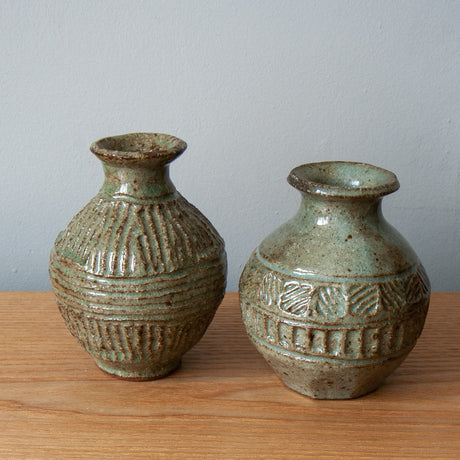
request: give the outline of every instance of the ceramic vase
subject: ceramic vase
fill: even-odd
[[[210,323],[224,295],[226,282],[226,257],[223,240],[208,220],[176,190],[169,177],[169,164],[186,149],[186,142],[167,134],[136,133],[102,139],[92,144],[90,149],[103,163],[105,180],[99,192],[71,221],[66,229],[58,235],[50,256],[50,276],[57,303],[68,328],[84,349],[90,353],[99,367],[110,374],[129,379],[153,379],[165,376],[178,367],[183,354],[199,341]]]
[[[368,164],[345,162],[321,162],[302,165],[291,171],[287,181],[301,192],[301,205],[296,215],[266,238],[252,254],[241,276],[239,286],[242,315],[250,339],[286,385],[297,392],[319,399],[345,399],[358,397],[376,389],[390,373],[400,365],[413,347],[422,331],[429,303],[430,285],[422,264],[407,242],[383,217],[381,209],[382,197],[397,190],[399,186],[396,176],[388,171]]]

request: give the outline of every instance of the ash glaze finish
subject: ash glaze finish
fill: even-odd
[[[50,257],[50,278],[58,305],[69,330],[92,356],[99,367],[110,374],[129,379],[153,379],[165,376],[177,368],[183,354],[199,341],[212,319],[225,293],[226,277],[226,257],[223,240],[208,220],[176,190],[169,177],[169,163],[182,154],[187,145],[181,140],[167,134],[135,133],[103,139],[91,144],[91,150],[103,163],[105,180],[99,193],[74,217],[65,230],[58,235]]]
[[[429,305],[430,285],[424,269],[417,256],[404,239],[384,218],[381,211],[382,197],[397,190],[400,184],[393,173],[368,164],[345,162],[320,162],[300,166],[291,171],[287,181],[301,192],[302,198],[300,209],[296,215],[266,238],[251,256],[242,273],[239,286],[242,315],[250,339],[287,386],[296,391],[316,399],[346,399],[358,397],[375,390],[391,372],[399,366],[414,346],[422,330]]]

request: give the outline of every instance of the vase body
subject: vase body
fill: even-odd
[[[241,275],[239,289],[243,319],[250,339],[287,386],[301,393],[317,399],[346,399],[358,397],[376,389],[391,372],[399,366],[413,347],[422,330],[429,305],[430,287],[424,268],[407,242],[384,218],[381,211],[382,196],[396,191],[400,184],[391,172],[367,164],[343,162],[323,162],[304,165],[292,170],[287,180],[302,193],[302,201],[298,213],[264,240],[251,256]]]
[[[66,229],[58,235],[50,255],[50,279],[57,303],[69,330],[92,356],[100,368],[119,377],[130,379],[155,379],[167,375],[179,366],[182,355],[199,341],[212,319],[224,295],[226,282],[226,257],[223,241],[209,221],[192,205],[178,193],[169,178],[168,164],[185,150],[187,144],[172,136],[161,134],[139,133],[103,139],[91,145],[91,149],[103,163],[105,180],[101,190],[71,221]]]

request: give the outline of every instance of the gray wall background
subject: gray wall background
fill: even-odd
[[[92,141],[110,135],[139,131],[167,132],[183,138],[190,147],[172,166],[172,178],[181,193],[202,210],[225,238],[229,257],[229,290],[236,290],[238,277],[253,248],[270,232],[296,212],[300,196],[284,181],[291,168],[306,162],[335,159],[370,162],[396,172],[402,189],[384,200],[385,216],[410,242],[427,268],[435,291],[460,290],[460,1],[302,1],[261,0],[177,1],[4,1],[0,2],[1,200],[0,290],[48,290],[48,253],[58,232],[97,191],[102,182],[102,167],[87,149]]]

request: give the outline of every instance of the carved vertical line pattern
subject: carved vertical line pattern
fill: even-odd
[[[107,249],[110,250],[108,244],[112,228],[110,224],[113,220],[112,216],[117,210],[116,206],[111,205],[103,219],[100,220],[102,224],[99,231],[97,235],[94,235],[95,244],[99,248],[107,248],[105,253],[103,253],[99,250],[100,257],[98,270],[98,274],[103,275],[107,270],[107,268],[110,264],[110,258]]]
[[[113,253],[113,257],[112,264],[114,268],[112,273],[119,277],[122,273],[120,269],[120,265],[122,264],[122,255],[120,251],[120,239],[125,228],[128,220],[129,210],[129,205],[123,202],[120,202],[121,211],[120,209],[118,209],[117,220],[118,224],[112,229],[112,244],[111,249]]]
[[[358,331],[358,338],[357,342],[358,346],[357,350],[357,354],[360,359],[363,358],[364,354],[363,349],[364,351],[364,335],[365,329],[363,328],[359,328]]]
[[[100,329],[100,325],[98,321],[94,320],[91,321],[95,341],[99,350],[103,348],[102,341],[102,337]]]
[[[73,255],[77,248],[77,244],[80,239],[80,235],[85,231],[85,227],[81,223],[87,221],[89,215],[90,220],[92,211],[91,206],[88,205],[74,217],[70,223],[68,227],[65,238],[61,241],[61,245],[57,247],[60,251],[65,252],[69,251]],[[73,238],[70,236],[74,228],[76,231],[75,236],[77,237]],[[93,215],[92,217],[97,217]]]
[[[276,344],[280,344],[281,340],[281,338],[279,332],[279,328],[281,323],[282,322],[278,320],[274,322],[274,341]]]
[[[178,325],[170,325],[166,327],[166,334],[169,340],[170,349],[173,350],[176,348],[176,343],[178,339]]]
[[[378,328],[378,340],[377,355],[385,356],[387,347],[388,335],[388,329],[389,329],[388,325],[383,325]]]
[[[118,223],[116,227],[112,229],[113,234],[112,243],[113,259],[112,264],[114,268],[113,272],[116,276],[120,276],[123,272],[120,268],[124,263],[122,259],[123,255],[122,251],[126,250],[124,249],[120,240],[124,237],[123,233],[127,231],[126,224],[128,221],[129,214],[129,210],[130,206],[126,203],[120,202],[121,211],[119,208],[117,217]]]
[[[74,324],[76,325],[75,329],[77,334],[76,336],[78,339],[81,345],[88,349],[90,347],[87,343],[87,333],[85,328],[85,324],[83,318],[83,316],[79,314],[74,314],[73,317]]]
[[[146,211],[145,207],[136,206],[133,215],[133,221],[129,223],[130,227],[137,229],[137,234],[134,238],[134,231],[133,233],[133,237],[135,244],[135,252],[133,248],[132,254],[135,254],[135,260],[142,265],[143,273],[147,274],[151,274],[154,268],[154,264],[152,256],[152,249],[150,245],[144,243],[149,241],[147,235],[152,232],[145,224],[143,217]],[[141,268],[138,266],[137,271]]]
[[[372,347],[372,356],[375,356],[379,354],[380,352],[381,345],[381,341],[382,337],[381,338],[382,331],[381,329],[377,329],[377,331],[375,334],[375,347]]]
[[[116,260],[117,254],[114,249],[114,242],[117,235],[116,229],[114,223],[106,230],[107,235],[103,246],[109,250],[106,256],[108,260],[105,266],[104,275],[105,276],[115,272],[116,268]],[[120,209],[123,205],[123,203],[119,201],[112,203],[113,212],[112,213],[112,219],[114,222],[118,222],[120,218]]]
[[[177,210],[175,210],[176,214],[180,214],[181,216],[180,221],[176,216],[176,224],[184,234],[190,235],[194,235],[193,246],[191,253],[194,260],[196,256],[193,252],[195,251],[199,252],[203,250],[202,237],[202,228],[198,226],[195,218],[189,211],[182,200],[179,198]],[[195,228],[200,230],[197,232],[192,230]]]
[[[91,231],[87,226],[88,230],[83,237],[79,244],[78,250],[77,250],[75,255],[75,259],[79,261],[83,260],[83,255],[87,247],[89,253],[94,248],[95,248],[103,231],[104,225],[107,219],[108,215],[111,211],[111,207],[104,203],[103,203],[99,212],[98,213],[98,219],[94,221],[93,228]]]
[[[130,348],[131,360],[138,360],[139,356],[137,344],[136,325],[131,323],[127,332],[127,342]]]
[[[121,323],[117,324],[118,336],[120,340],[121,347],[123,351],[124,355],[124,358],[127,359],[131,360],[133,356],[131,345],[129,341],[129,331],[131,326],[129,325],[125,325]]]
[[[401,322],[400,325],[400,337],[398,349],[402,348],[405,344],[407,329],[407,323],[403,322]]]
[[[142,336],[143,342],[143,353],[144,359],[148,360],[152,359],[151,344],[152,331],[150,330],[154,327],[150,324],[145,324],[143,327],[143,338]]]
[[[146,274],[150,275],[157,271],[157,261],[155,256],[155,252],[157,245],[152,238],[152,234],[155,231],[151,227],[147,221],[146,217],[150,212],[152,206],[148,205],[143,207],[136,213],[136,217],[141,234],[139,240],[144,257],[146,265]]]
[[[171,251],[171,255],[172,265],[170,268],[172,270],[176,267],[182,265],[182,258],[180,252],[181,248],[178,243],[178,239],[173,229],[171,221],[171,217],[167,210],[169,210],[167,206],[164,206],[162,215],[162,219],[165,223],[164,227],[166,231],[165,237],[167,240]]]
[[[137,359],[142,360],[144,359],[143,353],[142,340],[142,325],[138,324],[134,324],[133,327],[132,335],[132,339],[133,349],[135,350]]]
[[[160,251],[160,256],[162,261],[162,265],[164,266],[166,271],[170,271],[171,267],[170,265],[171,255],[171,249],[167,241],[164,237],[165,232],[164,223],[162,216],[162,205],[162,203],[155,204],[155,212],[153,212],[151,216],[154,223],[154,225],[157,230],[157,235]]]
[[[172,208],[167,208],[165,211],[165,217],[169,224],[169,230],[172,237],[175,242],[174,245],[175,247],[177,260],[179,265],[184,265],[195,259],[192,252],[189,253],[189,249],[190,239],[185,237],[185,232],[179,219],[177,210],[173,210]]]
[[[327,354],[328,352],[328,336],[330,332],[331,331],[325,330],[323,331],[322,332],[322,342],[321,346],[322,348],[322,352]]]
[[[184,325],[178,325],[176,326],[175,339],[174,347],[171,349],[175,350],[178,349],[181,344],[184,343],[188,340],[190,331],[190,326],[186,324],[182,324]]]
[[[91,201],[88,207],[88,220],[85,221],[79,218],[73,219],[69,225],[69,242],[67,247],[71,255],[78,260],[81,260],[81,254],[85,253],[86,248],[82,243],[90,233],[94,230],[96,223],[100,216],[104,211],[105,203],[96,203],[96,212],[91,214]],[[87,254],[89,253],[91,248],[88,248]],[[76,236],[71,237],[72,234]],[[77,213],[77,217],[79,217]]]
[[[339,352],[340,356],[345,356],[346,354],[346,346],[347,336],[347,332],[346,330],[342,330],[340,331],[339,348]]]
[[[176,244],[176,249],[178,252],[178,258],[181,265],[189,263],[195,259],[193,249],[193,245],[190,238],[188,234],[183,227],[180,216],[182,215],[176,209],[174,213],[172,208],[167,208],[165,211],[166,218],[169,223],[171,231],[174,235],[174,239],[180,241],[181,244]]]
[[[312,329],[308,327],[305,330],[305,349],[309,352],[311,352],[312,344]]]
[[[183,254],[184,262],[189,262],[194,261],[194,247],[189,235],[191,234],[190,229],[187,230],[184,225],[184,221],[182,217],[182,213],[180,210],[175,212],[174,217],[171,207],[168,211],[170,218],[170,224],[174,229],[174,230],[181,240],[182,242]]]
[[[133,252],[132,244],[135,237],[133,228],[132,224],[133,216],[136,210],[136,205],[127,205],[126,223],[121,226],[122,230],[118,242],[117,249],[122,248],[121,253],[121,258],[119,266],[120,271],[119,274],[121,276],[127,275],[131,273],[132,269],[130,261]]]
[[[177,324],[176,329],[174,336],[175,337],[174,344],[174,345],[171,350],[175,350],[179,348],[180,343],[186,343],[187,339],[188,339],[189,329],[187,325],[180,326],[178,325]]]
[[[83,330],[82,339],[83,339],[86,346],[85,348],[87,348],[92,351],[96,349],[93,344],[91,338],[90,327],[88,318],[84,315],[78,315],[83,325]]]
[[[269,333],[269,319],[267,315],[263,314],[263,318],[264,328],[265,337],[268,341],[270,336]]]
[[[79,248],[78,244],[82,237],[84,237],[85,233],[89,231],[89,226],[92,225],[97,217],[97,215],[91,214],[92,210],[92,205],[98,208],[100,204],[97,200],[93,200],[83,209],[87,212],[82,212],[77,214],[71,221],[68,227],[69,231],[66,235],[69,235],[67,241],[66,246],[62,249],[70,252],[73,256]],[[73,233],[75,236],[73,239],[70,235]],[[83,221],[87,223],[86,225],[82,225]]]
[[[118,329],[117,325],[113,323],[109,323],[109,329],[112,345],[113,350],[114,348],[115,354],[115,358],[118,362],[119,361],[123,360],[125,357],[120,339],[118,333]]]
[[[180,221],[177,217],[174,222],[177,227],[177,230],[184,236],[185,246],[186,253],[189,259],[194,261],[198,259],[197,253],[202,251],[204,247],[202,243],[202,235],[203,231],[200,227],[198,232],[194,231],[192,227],[196,224],[193,218],[183,207],[182,202],[178,212],[182,215]],[[193,243],[190,239],[190,235],[194,235]]]
[[[147,228],[146,234],[149,242],[150,250],[155,261],[154,267],[156,272],[160,273],[165,271],[166,267],[163,261],[159,237],[158,232],[153,216],[155,213],[154,205],[150,205],[142,215],[143,216],[144,228]]]
[[[131,239],[130,243],[131,249],[132,247],[131,254],[131,269],[133,274],[140,273],[138,272],[144,273],[148,273],[149,269],[149,265],[145,256],[142,245],[140,241],[143,235],[137,235]]]
[[[142,240],[146,240],[145,234],[148,230],[141,225],[143,225],[143,221],[140,216],[144,211],[143,207],[137,206],[134,209],[132,221],[130,222],[131,232],[132,235],[129,244],[131,248],[131,256],[132,262],[138,264],[139,266],[131,267],[135,273],[148,274],[152,272],[152,266],[149,262],[150,257],[148,245],[142,244]]]
[[[168,344],[170,349],[174,349],[174,340],[176,332],[176,327],[174,326],[167,326],[166,325],[164,334],[165,340]]]
[[[105,357],[105,359],[113,359],[113,355],[111,342],[107,324],[105,322],[101,322],[100,326],[101,330],[102,346],[105,353],[104,353],[103,357]]]
[[[185,231],[185,233],[196,234],[195,249],[198,254],[205,250],[207,248],[212,245],[212,240],[209,236],[207,231],[203,231],[204,229],[211,228],[209,224],[207,225],[200,221],[199,216],[199,212],[189,203],[184,199],[182,200],[180,208],[184,218],[182,221],[182,227]],[[199,231],[192,232],[192,227],[199,229]]]
[[[394,350],[397,342],[397,338],[399,326],[399,323],[393,323],[391,326],[389,344],[389,348],[390,350]]]
[[[160,360],[163,358],[165,347],[164,335],[163,334],[165,329],[162,325],[158,324],[156,327],[156,334],[155,332],[156,340],[156,349],[157,359]]]

